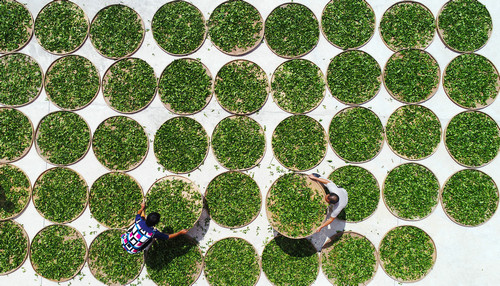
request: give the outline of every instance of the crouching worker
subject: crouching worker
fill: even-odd
[[[129,228],[127,232],[121,235],[121,240],[123,248],[128,252],[132,254],[138,253],[149,248],[155,238],[164,240],[176,237],[176,236],[187,233],[186,229],[180,231],[171,235],[165,234],[153,227],[160,221],[160,215],[155,212],[149,213],[146,219],[144,214],[145,204],[142,202],[141,207],[136,216],[134,224]]]
[[[348,202],[348,195],[346,190],[334,184],[332,181],[322,177],[316,173],[312,173],[314,174],[307,176],[312,180],[319,182],[324,188],[326,194],[324,198],[327,203],[329,203],[329,207],[331,210],[330,218],[327,219],[315,232],[319,232],[325,227],[332,223],[335,219],[345,207]]]

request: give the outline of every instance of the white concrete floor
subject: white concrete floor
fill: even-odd
[[[498,211],[485,225],[470,228],[460,226],[450,221],[439,204],[429,217],[417,222],[407,222],[393,217],[380,199],[378,209],[371,217],[361,223],[344,223],[337,221],[313,239],[319,245],[338,230],[351,230],[363,234],[378,248],[385,233],[395,226],[409,224],[420,227],[431,236],[437,247],[437,260],[432,270],[425,278],[413,285],[497,285],[500,280],[500,243],[500,215]],[[152,38],[151,25],[153,14],[167,1],[141,0],[72,0],[85,10],[90,21],[100,9],[110,4],[121,3],[132,7],[141,15],[147,30],[144,42],[134,57],[142,58],[154,67],[157,76],[176,58],[163,52]],[[146,128],[151,144],[146,160],[129,174],[138,180],[146,193],[154,181],[171,173],[161,171],[153,153],[152,142],[156,131],[164,121],[175,116],[164,108],[157,95],[151,105],[144,110],[131,116]],[[254,175],[264,198],[269,187],[285,170],[272,156],[271,141],[272,132],[279,122],[290,115],[277,108],[270,97],[262,110],[250,116],[266,128],[267,149],[261,165],[247,172]],[[201,247],[205,250],[216,240],[230,236],[242,237],[251,242],[261,255],[265,245],[274,235],[267,221],[264,205],[257,219],[247,227],[232,231],[210,223],[206,232],[200,229],[193,229],[190,234],[199,238]],[[285,61],[271,52],[264,42],[250,54],[238,57],[229,56],[220,52],[207,39],[199,50],[188,57],[201,59],[214,75],[226,63],[236,58],[247,59],[259,64],[270,77],[276,67]],[[361,50],[368,52],[383,66],[392,53],[383,43],[379,34],[378,25],[385,10],[397,1],[385,0],[368,0],[375,12],[377,25],[374,37]],[[436,153],[427,159],[418,161],[434,172],[442,185],[449,176],[462,169],[448,154],[442,140]],[[493,33],[487,45],[477,52],[492,61],[496,66],[500,66],[500,54],[496,50],[500,43],[500,2],[495,0],[482,0],[493,17]],[[408,162],[393,154],[385,142],[382,151],[374,160],[360,165],[373,173],[381,186],[388,172],[398,165]],[[463,110],[449,100],[440,84],[437,94],[423,104],[437,114],[444,129],[452,117]],[[28,259],[21,269],[7,276],[0,277],[0,285],[56,285],[36,275]],[[91,105],[77,112],[87,120],[93,132],[104,119],[119,114],[107,107],[101,92]],[[188,176],[204,191],[210,180],[226,169],[217,164],[211,149],[203,165]],[[402,104],[392,99],[383,86],[376,98],[363,105],[373,110],[385,125],[391,113]],[[190,116],[203,124],[209,136],[219,121],[229,115],[213,98],[203,112]],[[328,43],[321,34],[318,46],[304,57],[316,63],[325,74],[330,59],[342,51]],[[107,172],[90,151],[83,160],[69,167],[81,173],[90,186],[99,176]],[[32,183],[45,170],[52,167],[41,159],[32,147],[27,156],[14,163],[27,173]],[[35,127],[43,116],[59,109],[47,99],[43,90],[41,95],[32,103],[19,109],[30,117]],[[309,115],[320,121],[326,131],[334,113],[346,107],[328,93],[321,105]],[[30,201],[29,208],[15,220],[23,224],[31,240],[43,226],[51,224],[40,216]],[[88,244],[105,228],[92,218],[88,207],[82,216],[70,224],[82,232]],[[33,37],[27,46],[19,51],[33,57],[39,62],[45,72],[51,63],[59,57],[46,52]],[[99,55],[88,38],[83,47],[74,53],[88,58],[96,65],[102,77],[107,68],[114,62]],[[436,34],[433,42],[427,50],[437,59],[442,73],[448,63],[458,54],[446,48]],[[326,158],[315,170],[327,176],[333,169],[346,165],[328,146]],[[86,264],[79,276],[63,285],[96,285],[100,284],[91,274]],[[260,12],[265,19],[274,8],[287,1],[271,0],[263,1],[249,0]],[[223,1],[192,0],[191,2],[199,8],[208,20],[211,11]],[[500,183],[500,160],[498,156],[492,163],[480,169]],[[312,9],[319,20],[322,11],[328,0],[296,0]],[[371,285],[394,285],[398,284],[379,267]],[[500,123],[500,99],[482,110]],[[23,1],[35,17],[48,0]],[[446,1],[420,0],[436,15]],[[139,278],[133,284],[154,285],[144,268]],[[314,285],[330,285],[321,271]],[[270,285],[263,272],[257,285]],[[202,273],[195,285],[208,285]]]

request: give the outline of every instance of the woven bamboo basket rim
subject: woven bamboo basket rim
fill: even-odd
[[[329,253],[334,250],[335,246],[334,246],[336,241],[340,241],[344,235],[359,239],[363,239],[369,242],[373,249],[373,254],[375,261],[374,269],[372,275],[370,279],[362,283],[358,284],[359,286],[364,285],[368,285],[374,278],[378,269],[379,257],[378,252],[376,248],[372,242],[365,236],[359,233],[351,231],[343,231],[337,233],[330,237],[328,242],[322,247],[320,254],[320,263],[323,273],[327,279],[332,285],[336,285],[336,279],[332,278],[328,278],[327,274],[325,272],[325,267],[323,264],[323,257]]]
[[[485,113],[481,111],[473,110],[467,110],[459,113],[452,117],[448,123],[442,136],[443,136],[443,140],[446,150],[451,158],[458,164],[463,167],[470,168],[474,168],[474,169],[486,166],[487,165],[493,161],[498,155],[500,148],[498,151],[497,149],[497,154],[490,160],[480,165],[476,166],[467,165],[463,163],[458,161],[451,153],[446,142],[446,136],[449,125],[453,119],[459,115],[466,113],[479,113],[484,115],[495,123],[498,131],[498,136],[500,136],[500,128],[496,122],[492,117]]]
[[[388,132],[387,125],[386,123],[386,126],[384,134],[384,138],[391,151],[399,157],[406,160],[414,162],[416,161],[420,161],[430,157],[431,156],[437,151],[441,142],[442,132],[443,132],[442,128],[441,123],[438,116],[429,108],[426,107],[422,105],[414,104],[406,104],[404,105],[399,107],[394,110],[390,115],[388,120],[397,112],[405,108],[412,106],[423,108],[431,112],[440,124],[440,128],[439,132],[440,132],[439,140],[438,144],[434,147],[431,153],[423,157],[413,158],[411,158],[400,153],[393,149],[391,145],[388,140],[387,133]]]
[[[195,247],[200,256],[201,260],[200,262],[196,262],[197,273],[195,273],[190,277],[194,278],[192,283],[187,286],[189,286],[193,285],[198,279],[201,275],[201,273],[204,267],[205,262],[204,261],[204,256],[199,246],[198,241],[192,238],[188,235],[183,235],[182,237],[186,239],[191,244]],[[145,253],[145,261],[147,262],[149,251]],[[153,282],[157,285],[165,285],[163,284],[159,284],[155,281],[153,279]],[[146,269],[148,268],[146,264]]]
[[[306,5],[294,2],[288,2],[280,5],[276,7],[272,10],[268,16],[268,17],[264,23],[264,41],[269,49],[277,56],[282,58],[289,59],[296,59],[304,56],[309,53],[317,47],[319,40],[321,31],[318,31],[318,39],[317,39],[315,44],[308,50],[298,55],[292,56],[281,55],[279,54],[272,48],[271,47],[266,39],[265,32],[268,18],[272,15],[274,11],[280,8],[284,8],[289,5],[299,5],[305,7],[311,14],[318,24],[318,29],[321,30],[321,25],[316,16]]]
[[[160,163],[156,153],[154,150],[154,154],[157,161],[159,165],[163,166],[165,169],[175,174],[181,175],[183,174],[187,174],[195,170],[201,166],[203,164],[207,157],[209,152],[210,147],[210,143],[211,141],[208,135],[208,134],[202,124],[197,121],[197,120],[190,117],[184,116],[176,116],[165,121],[160,127],[161,128],[166,122],[179,118],[188,118],[193,120],[200,125],[202,129],[204,132],[207,142],[207,149],[206,149],[204,158],[200,162],[197,166],[189,170],[182,172],[174,171],[169,169],[165,167]],[[158,129],[155,134],[154,141],[156,138],[156,136],[159,129]],[[154,149],[154,142],[153,144],[153,148]]]
[[[375,115],[379,121],[381,126],[382,126],[382,139],[380,142],[379,149],[376,154],[372,157],[366,160],[360,161],[354,161],[348,160],[338,154],[338,153],[333,146],[329,135],[327,136],[328,142],[330,146],[336,155],[343,160],[347,162],[352,163],[359,164],[369,162],[376,158],[381,152],[382,151],[385,139],[385,129],[378,115],[369,109],[365,107],[361,106],[349,106],[342,109],[336,113],[332,119],[336,117],[336,116],[346,112],[351,109],[357,108],[361,108],[365,109],[369,111]],[[331,120],[329,125],[330,126],[331,124]]]
[[[297,115],[291,115],[281,121],[278,124],[274,130],[272,136],[272,140],[273,141],[276,135],[275,134],[276,128],[278,128],[281,123],[287,119],[292,117],[295,116],[305,116],[315,121],[321,128],[323,135],[323,139],[325,140],[324,149],[324,153],[319,161],[309,168],[303,169],[299,169],[294,166],[287,166],[276,156],[276,152],[272,146],[272,141],[271,145],[273,153],[274,158],[283,166],[287,169],[288,169],[295,172],[301,172],[310,170],[316,167],[323,161],[326,156],[327,151],[328,147],[328,135],[321,124],[315,119],[307,115],[303,114],[299,114]]]
[[[259,199],[261,203],[259,207],[259,211],[255,214],[251,220],[246,223],[241,225],[231,226],[225,225],[219,222],[217,222],[211,215],[210,217],[216,224],[222,227],[231,229],[235,229],[244,227],[250,224],[257,218],[261,211],[262,207],[262,195],[260,191],[260,188],[252,177],[240,171],[234,170],[230,170],[219,174],[211,180],[210,181],[205,190],[204,196],[206,199],[209,195],[209,191],[208,186],[218,177],[227,173],[239,173],[244,175],[250,178],[254,181],[257,186],[259,190],[258,195],[259,195]]]
[[[204,27],[204,34],[202,39],[199,45],[193,50],[186,53],[177,54],[173,53],[170,52],[166,50],[159,44],[154,36],[155,34],[154,26],[151,26],[153,37],[156,43],[159,47],[162,50],[166,53],[173,56],[186,56],[194,53],[200,49],[203,45],[207,37],[208,31],[205,17],[204,17],[202,12],[194,5],[190,3],[183,0],[173,0],[161,6],[155,13],[152,19],[153,22],[154,18],[159,10],[165,6],[177,2],[184,2],[188,4],[194,8],[198,11],[202,19]]]
[[[416,226],[410,225],[400,225],[395,227],[394,227],[389,230],[384,234],[380,243],[378,253],[379,253],[378,258],[378,263],[383,267],[381,267],[386,274],[394,280],[401,283],[410,283],[419,281],[423,279],[428,275],[435,265],[435,264],[437,257],[437,249],[434,241],[429,234],[420,228]],[[434,251],[432,255],[432,266],[428,269],[426,273],[420,277],[416,279],[410,280],[405,280],[398,278],[394,277],[386,272],[383,261],[382,260],[380,252],[380,248],[382,244],[383,239],[387,236],[388,233],[397,228],[401,228],[402,227],[412,227],[416,228],[425,233],[428,237],[433,246]]]
[[[443,11],[449,3],[453,2],[458,0],[450,0],[444,4],[440,9],[437,15],[436,20],[436,26],[438,34],[441,40],[446,47],[452,51],[459,53],[472,52],[478,51],[479,50],[483,48],[488,42],[491,37],[493,29],[493,20],[491,24],[491,28],[488,32],[488,38],[483,45],[476,49],[468,51],[461,51],[454,48],[450,46],[449,45],[444,39],[444,30],[439,28],[440,27],[439,23],[439,19]],[[491,15],[488,10],[488,14],[492,20]],[[475,1],[479,3],[481,2],[477,1]]]
[[[266,195],[266,199],[265,203],[266,213],[269,223],[272,227],[275,230],[281,235],[288,238],[293,239],[300,239],[308,237],[315,233],[316,229],[311,229],[307,235],[291,236],[287,233],[278,230],[276,226],[280,225],[280,223],[274,220],[272,213],[269,209],[269,199],[271,191],[273,187],[280,178],[284,176],[284,174],[277,179],[273,182]],[[328,205],[324,200],[324,192],[325,194],[323,187],[319,183],[308,178],[306,174],[300,173],[286,173],[289,174],[293,174],[301,176],[305,178],[308,185],[319,199],[322,204],[323,204],[325,208],[325,212],[321,220],[318,220],[318,227],[324,222],[328,214],[326,213]],[[296,211],[302,211],[301,209]]]
[[[98,94],[100,90],[101,86],[101,79],[99,71],[95,65],[87,58],[83,56],[79,55],[67,55],[58,59],[51,63],[45,74],[43,85],[47,96],[52,103],[60,109],[64,111],[73,111],[80,110],[88,106],[94,101]],[[62,61],[62,60],[70,58],[71,57],[77,57],[82,58],[86,60],[90,63],[97,73],[98,79],[98,86],[94,96],[92,98],[87,104],[71,109],[64,108],[59,105],[53,100],[52,99],[50,94],[46,87],[48,83],[50,80],[49,74],[57,62]],[[67,1],[65,0],[58,0],[61,1]]]
[[[409,222],[418,221],[420,221],[430,216],[434,211],[439,203],[440,199],[440,195],[439,195],[441,187],[438,179],[435,173],[431,170],[425,166],[419,163],[414,162],[410,162],[408,163],[403,163],[399,164],[392,169],[386,174],[382,188],[382,197],[384,204],[386,208],[392,215],[398,219]],[[424,168],[432,174],[438,183],[438,187],[439,187],[437,191],[436,201],[434,205],[428,214],[422,217],[412,218],[413,219],[408,218],[404,218],[398,215],[397,211],[392,209],[387,203],[385,197],[385,183],[390,174],[397,168],[398,168],[405,165],[417,165]]]
[[[214,242],[213,243],[208,249],[205,254],[204,257],[205,265],[206,263],[206,258],[211,252],[214,246],[219,242],[223,240],[230,240],[228,239],[240,240],[251,246],[255,254],[257,263],[259,268],[259,272],[253,285],[253,286],[257,285],[258,282],[261,276],[261,274],[262,264],[261,259],[255,247],[247,240],[243,238],[232,236],[228,236],[230,237],[225,237],[218,240]],[[206,275],[206,264],[205,267],[204,271],[205,277],[209,285],[213,285],[215,286],[217,284],[211,284],[207,276]]]
[[[310,256],[316,255],[316,261],[318,264],[317,270],[315,274],[315,281],[320,271],[320,256],[317,251],[316,249],[315,252],[315,253]],[[263,271],[266,277],[273,286],[278,286],[282,284],[276,284],[271,281],[268,276],[264,270],[264,268],[262,268],[262,273]],[[286,237],[285,235],[279,234],[279,235],[274,237],[265,245],[264,249],[277,237],[281,236]],[[309,245],[307,246],[310,246],[311,250],[315,249],[314,245],[308,240],[304,238],[295,238],[298,239],[302,239],[309,242]],[[313,280],[313,282],[311,284],[315,282]],[[287,237],[289,240],[290,238]]]
[[[375,181],[377,188],[379,192],[379,198],[375,207],[375,208],[369,215],[362,219],[358,221],[344,220],[347,222],[355,224],[362,222],[368,219],[373,216],[377,209],[378,209],[378,205],[380,200],[380,193],[381,189],[378,181],[376,177],[367,169],[363,167],[356,165],[345,165],[334,169],[330,174],[328,177],[329,177],[337,170],[346,167],[350,166],[363,169],[364,170],[370,174]],[[341,218],[336,218],[339,219]]]
[[[420,104],[427,101],[433,97],[437,92],[439,88],[439,85],[441,77],[441,73],[438,62],[436,60],[431,54],[424,50],[418,49],[402,49],[397,52],[393,53],[384,66],[382,73],[382,79],[384,86],[386,90],[391,96],[393,98],[399,102],[406,104]],[[419,51],[419,53],[427,55],[431,60],[437,67],[437,81],[436,85],[432,88],[431,92],[423,99],[419,101],[415,102],[409,102],[402,100],[404,99],[399,98],[387,87],[385,79],[386,79],[386,75],[387,65],[393,58],[398,57],[402,58],[401,53],[403,51],[411,51],[409,50]]]
[[[44,12],[45,8],[46,8],[57,2],[66,2],[72,4],[74,9],[78,10],[78,9],[83,13],[84,17],[84,19],[87,25],[87,29],[86,34],[82,41],[78,46],[73,49],[68,51],[58,52],[52,51],[45,48],[40,41],[36,35],[36,29],[35,32],[35,37],[39,45],[46,51],[51,54],[56,55],[68,55],[78,50],[83,46],[87,39],[89,34],[90,28],[90,24],[88,16],[82,8],[74,2],[66,0],[55,0],[50,2],[43,7],[38,14],[36,20],[35,18],[35,23],[36,21],[42,12]]]
[[[83,214],[89,203],[89,187],[86,181],[82,175],[76,171],[70,168],[66,167],[63,167],[57,166],[46,170],[39,175],[36,180],[33,186],[32,197],[33,204],[39,215],[45,219],[46,219],[56,224],[64,224],[69,223],[77,219]],[[36,202],[35,202],[38,197],[36,190],[37,185],[39,184],[39,180],[45,175],[49,172],[50,172],[56,169],[66,169],[73,172],[74,173],[84,182],[86,189],[86,196],[85,205],[84,203],[82,209],[79,214],[75,216],[75,217],[65,221],[60,222],[54,221],[48,218],[41,212],[37,206]]]
[[[435,18],[432,12],[427,6],[422,3],[414,1],[408,0],[404,0],[406,1],[401,1],[394,4],[389,7],[384,13],[381,20],[382,21],[387,12],[389,12],[393,7],[401,5],[416,5],[421,7],[428,12],[433,19],[434,19],[434,24],[435,22],[437,27],[436,18]],[[406,48],[401,48],[399,49],[395,47],[389,45],[389,43],[386,43],[382,35],[382,31],[381,30],[379,26],[379,35],[383,42],[387,48],[394,52],[397,52],[404,49],[415,49],[424,50],[430,46],[434,40],[436,32],[433,28],[432,37],[431,39],[425,46]]]
[[[244,2],[249,5],[256,11],[259,16],[260,20],[255,22],[256,23],[261,23],[262,27],[259,33],[258,34],[258,40],[252,46],[244,48],[237,48],[237,49],[230,52],[224,51],[222,48],[215,44],[210,35],[210,33],[207,34],[210,38],[212,44],[221,52],[228,55],[235,56],[239,56],[247,54],[251,52],[257,48],[262,42],[264,37],[264,21],[262,16],[258,10],[251,3],[242,0],[242,2]],[[228,0],[218,5],[212,12],[211,16],[213,15],[213,11],[217,10],[217,8],[221,7],[221,6],[226,4],[232,2],[232,0]]]
[[[441,203],[441,206],[444,212],[449,219],[456,224],[460,226],[470,228],[474,228],[482,225],[488,222],[494,215],[499,205],[499,200],[497,199],[495,212],[490,215],[490,217],[489,217],[482,222],[478,224],[472,225],[470,225],[458,222],[455,218],[448,214],[446,207],[444,203],[443,198],[444,189],[450,179],[455,175],[463,171],[470,170],[476,171],[481,173],[489,177],[493,183],[496,189],[497,198],[499,197],[499,192],[498,187],[496,183],[491,176],[490,176],[484,172],[476,169],[462,169],[449,176],[441,187],[439,191],[439,199]]]
[[[28,121],[30,125],[32,130],[31,133],[31,137],[30,141],[29,146],[24,149],[20,154],[20,155],[15,157],[11,159],[8,159],[0,158],[0,164],[11,163],[17,161],[22,158],[30,151],[33,144],[34,139],[35,135],[35,129],[31,120],[28,116],[21,111],[17,109],[10,107],[1,107],[0,105],[0,113],[1,113],[5,110],[15,110],[23,115]]]
[[[10,53],[14,53],[20,50],[26,46],[29,43],[33,36],[34,32],[34,22],[35,22],[32,14],[28,8],[22,3],[15,0],[4,0],[7,2],[15,3],[21,5],[29,15],[31,24],[30,27],[27,27],[28,39],[23,43],[22,43],[16,48],[12,50],[0,50],[0,53],[8,54]]]
[[[309,60],[305,59],[293,59],[284,62],[277,67],[274,71],[271,78],[271,83],[270,85],[271,89],[270,93],[273,99],[273,101],[279,108],[285,112],[295,115],[305,114],[310,112],[316,109],[323,101],[326,95],[326,89],[325,85],[328,85],[326,77],[321,70],[316,64]],[[318,69],[318,75],[320,79],[324,81],[323,86],[324,89],[322,94],[322,98],[311,108],[303,112],[294,112],[287,110],[282,106],[279,104],[274,95],[276,92],[272,87],[272,83],[276,82],[275,81],[275,77],[276,73],[281,71],[282,70],[284,65],[293,60],[302,61],[310,63],[314,65],[314,67]]]
[[[94,181],[94,183],[101,178],[110,174],[118,174],[126,176],[134,181],[139,188],[142,196],[142,201],[144,201],[144,192],[142,187],[140,183],[132,176],[122,171],[112,171],[102,175]],[[89,193],[89,197],[88,201],[89,209],[92,215],[92,196],[93,184],[90,188]],[[109,229],[117,229],[120,227],[112,226],[111,226],[97,219],[95,215],[93,215],[94,219],[95,219],[102,225]],[[132,217],[131,218],[126,226],[123,226],[126,228],[130,226],[134,221]],[[129,283],[124,283],[127,284]]]
[[[126,5],[122,4],[112,4],[103,8],[97,12],[92,21],[89,27],[89,31],[88,36],[92,45],[97,52],[102,56],[108,59],[115,60],[123,59],[129,57],[135,53],[137,52],[142,45],[144,41],[145,35],[145,26],[143,21],[139,13],[138,13],[132,8]],[[100,15],[100,13],[111,6],[122,6],[127,8],[134,12],[137,16],[137,20],[138,18],[142,27],[142,38],[139,42],[136,48],[131,52],[123,56],[119,57],[115,57],[104,55],[94,44],[92,40],[92,34],[90,30],[95,21]]]
[[[24,258],[20,264],[12,269],[4,272],[2,273],[0,273],[0,276],[2,276],[10,274],[16,271],[24,264],[28,257],[28,253],[30,252],[30,242],[29,237],[23,226],[17,222],[13,220],[3,220],[5,221],[0,221],[0,224],[7,222],[11,222],[18,227],[21,231],[23,236],[26,240],[27,242],[26,247],[26,251],[24,255]]]
[[[191,62],[195,62],[200,63],[210,78],[211,85],[210,90],[210,95],[206,98],[206,102],[204,106],[199,110],[194,112],[182,112],[176,111],[172,109],[170,103],[167,103],[163,102],[163,95],[159,86],[159,83],[163,77],[166,70],[173,62],[170,63],[163,71],[158,80],[158,94],[164,107],[171,112],[178,115],[192,115],[201,112],[208,104],[211,100],[213,96],[214,90],[214,82],[212,73],[210,71],[205,64],[202,63],[201,60],[197,60],[192,58],[184,58],[180,59],[173,60],[175,61],[180,60],[184,60],[190,63]],[[175,0],[178,1],[182,1],[180,0]]]
[[[341,47],[329,40],[323,28],[322,21],[322,19],[325,14],[327,6],[332,3],[337,1],[339,0],[332,0],[327,3],[323,9],[321,14],[321,18],[319,22],[321,32],[325,39],[332,45],[336,48],[346,51],[352,50],[356,50],[366,45],[373,37],[375,33],[376,25],[377,21],[376,20],[376,16],[372,7],[366,0],[362,0],[366,6],[368,8],[372,11],[374,16],[373,17],[374,22],[373,23],[373,29],[370,37],[363,43],[355,47],[353,47],[345,49]]]
[[[23,207],[20,211],[8,217],[2,218],[0,218],[0,222],[13,219],[17,217],[24,212],[29,204],[29,203],[32,198],[33,186],[30,179],[22,169],[14,165],[7,163],[0,163],[0,170],[5,166],[9,166],[13,167],[19,171],[23,173],[29,184],[28,191],[28,196],[26,202]]]
[[[191,190],[200,194],[201,198],[199,202],[200,203],[200,207],[198,211],[197,212],[197,218],[193,223],[193,227],[196,223],[196,222],[200,220],[204,206],[203,205],[203,199],[204,201],[203,195],[196,184],[194,182],[187,178],[182,176],[176,175],[168,175],[156,180],[150,187],[147,192],[145,196],[146,204],[149,193],[153,192],[153,187],[160,183],[164,181],[172,181],[176,180],[181,181],[190,185]],[[191,202],[193,202],[192,199]]]
[[[235,64],[239,65],[241,63],[245,63],[252,64],[259,68],[261,73],[258,79],[261,78],[266,80],[266,96],[264,100],[263,101],[262,105],[255,110],[247,112],[235,112],[230,110],[226,107],[221,104],[215,91],[215,88],[217,84],[217,80],[220,79],[219,73],[220,71],[220,68],[214,80],[214,90],[213,94],[214,94],[217,101],[222,108],[229,113],[237,115],[249,115],[255,113],[261,109],[266,103],[268,99],[270,91],[270,86],[268,77],[264,70],[257,64],[254,62],[249,60],[241,59],[236,59],[238,60],[233,60],[224,64],[221,68],[222,70],[222,68],[231,64]]]
[[[494,102],[500,91],[500,74],[494,63],[484,56],[477,54],[473,52],[468,52],[461,54],[456,57],[446,65],[446,66],[443,73],[442,82],[443,88],[447,96],[453,103],[462,108],[469,110],[479,110],[484,108],[490,105]],[[496,95],[493,98],[491,97],[486,100],[486,105],[476,103],[476,107],[468,107],[460,104],[453,99],[452,98],[449,93],[449,89],[446,87],[445,83],[445,79],[447,72],[448,68],[452,62],[462,56],[463,55],[477,55],[483,57],[486,61],[490,63],[494,70],[497,77]]]
[[[19,52],[13,52],[11,53],[7,53],[3,55],[0,56],[0,62],[1,62],[3,58],[8,56],[15,55],[20,55],[24,56],[28,58],[30,62],[34,63],[38,66],[40,74],[41,80],[40,86],[37,86],[38,90],[35,96],[31,99],[28,102],[16,105],[12,105],[1,103],[0,104],[1,104],[6,107],[13,107],[13,108],[25,106],[35,101],[39,96],[40,95],[44,85],[44,74],[41,65],[34,58],[29,55]]]
[[[90,149],[92,140],[92,133],[89,125],[87,121],[81,116],[74,112],[68,111],[55,111],[48,114],[47,114],[40,120],[35,132],[35,137],[34,139],[35,143],[35,147],[38,154],[44,161],[52,165],[60,167],[64,167],[69,166],[75,164],[81,160],[86,156]],[[72,162],[64,164],[57,164],[50,161],[46,156],[42,155],[42,151],[37,142],[38,142],[38,138],[40,135],[40,131],[41,123],[50,115],[56,114],[57,113],[72,113],[78,115],[79,118],[84,121],[88,129],[89,135],[89,141],[87,145],[86,150],[79,158]]]
[[[149,140],[146,133],[144,129],[137,121],[132,118],[128,116],[120,115],[115,115],[117,116],[112,116],[107,118],[100,123],[96,129],[92,138],[92,142],[94,138],[97,131],[102,126],[106,125],[108,120],[110,120],[116,118],[125,118],[126,120],[130,120],[136,123],[140,127],[143,132],[144,136],[146,139],[146,151],[140,160],[129,166],[128,168],[124,169],[114,169],[110,168],[107,166],[102,162],[101,162],[97,156],[95,148],[97,148],[96,147],[94,143],[92,143],[92,148],[93,152],[96,156],[96,159],[100,162],[103,167],[109,171],[113,172],[114,171],[120,171],[127,172],[132,170],[136,168],[143,163],[146,158],[149,151]]]
[[[134,114],[139,112],[147,108],[155,98],[158,91],[158,78],[151,65],[144,60],[140,58],[134,57],[124,57],[114,62],[106,71],[103,77],[102,82],[102,92],[104,100],[109,107],[113,110],[119,113],[124,114]],[[142,61],[148,65],[153,71],[153,74],[155,78],[155,88],[150,100],[143,106],[135,110],[129,111],[121,111],[112,105],[111,101],[109,96],[106,96],[106,86],[108,81],[111,76],[111,69],[113,68],[122,61]]]
[[[213,142],[210,143],[211,147],[213,154],[214,152],[214,157],[217,163],[223,167],[225,169],[233,171],[244,171],[249,170],[255,167],[261,162],[265,155],[267,147],[267,142],[266,142],[264,129],[262,128],[261,124],[252,118],[248,116],[240,115],[229,115],[218,122],[218,123],[215,127],[212,133],[211,140],[212,142],[215,132],[219,129],[217,129],[222,121],[227,120],[233,120],[237,118],[241,118],[245,120],[249,120],[255,123],[259,126],[259,134],[262,134],[264,139],[264,147],[262,155],[254,162],[254,164],[249,167],[245,168],[230,168],[221,163],[215,152],[214,146]]]
[[[102,235],[107,235],[107,233],[109,233],[113,231],[125,231],[124,229],[116,228],[112,228],[105,230],[98,234],[92,241],[89,247],[88,251],[88,255],[86,261],[93,277],[103,283],[112,286],[127,285],[136,280],[141,273],[144,267],[145,261],[145,257],[144,253],[141,253],[143,258],[142,260],[140,269],[138,273],[134,277],[130,279],[126,282],[122,284],[118,283],[112,283],[108,284],[103,282],[96,277],[96,273],[98,272],[98,269],[94,268],[93,265],[93,261],[91,260],[90,253],[93,247],[95,241]],[[128,253],[125,255],[129,255]]]
[[[378,67],[380,71],[380,75],[377,78],[379,85],[377,89],[373,95],[368,99],[360,103],[351,103],[341,100],[336,96],[333,94],[328,83],[328,67],[325,76],[325,83],[328,90],[333,97],[340,102],[346,105],[355,106],[359,106],[364,104],[374,99],[378,94],[380,92],[383,80],[382,77],[382,70],[380,66],[376,60],[368,53],[364,51],[360,50],[347,50],[338,54],[333,58],[330,61],[329,65],[330,65],[333,59],[337,57],[348,53],[355,52],[359,52],[367,55],[376,62]]]
[[[78,236],[74,240],[78,239],[81,241],[84,247],[85,251],[85,255],[84,255],[82,264],[81,264],[76,272],[70,277],[62,278],[58,280],[53,279],[44,277],[44,276],[39,273],[38,274],[37,267],[33,264],[32,253],[32,247],[30,247],[30,253],[29,251],[30,261],[31,265],[37,274],[43,277],[48,280],[55,282],[63,282],[68,281],[72,279],[78,275],[83,268],[87,260],[88,256],[88,247],[86,242],[82,234],[75,228],[69,225],[56,223],[57,224],[52,224],[44,227],[36,233],[31,244],[33,244],[33,243],[39,234],[46,229],[52,226],[61,226],[66,227],[72,230],[74,235]]]

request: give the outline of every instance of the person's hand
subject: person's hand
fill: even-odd
[[[145,202],[142,202],[141,205],[141,209],[144,209],[145,207]]]
[[[309,179],[314,180],[317,178],[313,175],[311,174],[307,176]]]
[[[318,227],[320,228],[316,229],[315,233],[317,233],[321,232],[322,228],[323,227]]]
[[[183,235],[187,233],[189,231],[186,229],[182,229],[184,230],[178,231],[180,232],[178,233]]]

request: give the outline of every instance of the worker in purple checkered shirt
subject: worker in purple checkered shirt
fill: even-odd
[[[134,223],[127,232],[121,235],[122,247],[128,252],[132,254],[138,253],[144,250],[147,250],[155,238],[164,240],[173,238],[187,233],[186,229],[180,231],[170,235],[160,232],[154,227],[160,220],[160,214],[153,212],[148,214],[147,219],[145,216],[145,203],[141,203],[141,207],[138,211]]]

